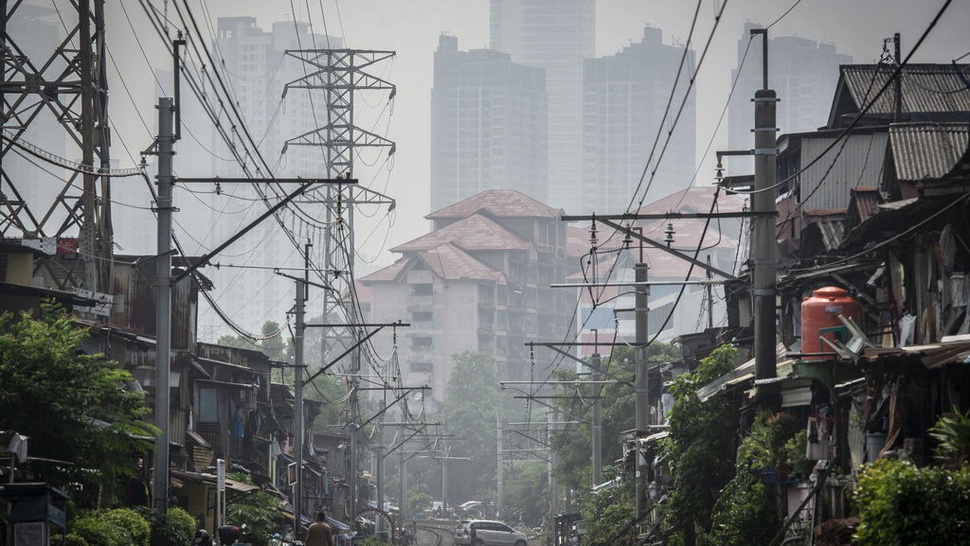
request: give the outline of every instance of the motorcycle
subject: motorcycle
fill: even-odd
[[[220,546],[230,546],[237,543],[239,539],[242,535],[245,529],[245,523],[243,526],[229,525],[223,525],[218,528],[218,533]]]
[[[200,528],[196,533],[193,542],[193,546],[214,546],[212,539],[206,530]]]

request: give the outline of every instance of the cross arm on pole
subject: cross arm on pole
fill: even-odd
[[[619,231],[628,233],[630,236],[648,244],[656,248],[695,265],[696,266],[730,280],[738,280],[734,275],[715,267],[709,265],[705,262],[696,259],[674,249],[668,248],[666,244],[653,240],[633,230],[629,230],[625,227],[611,220],[602,219],[597,217],[602,223]]]
[[[305,182],[300,184],[297,188],[267,210],[252,222],[213,250],[203,256],[193,264],[189,265],[180,273],[172,278],[172,283],[176,284],[195,270],[207,264],[216,255],[235,242],[258,225],[264,220],[275,213],[286,205],[295,198],[303,194],[319,180],[313,179],[309,179]],[[338,181],[341,183],[351,183],[351,179],[337,179],[330,182]]]

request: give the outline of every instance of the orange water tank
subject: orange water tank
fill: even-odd
[[[861,315],[861,309],[859,304],[846,290],[836,287],[824,287],[814,291],[811,297],[804,299],[801,305],[802,329],[802,353],[806,353],[805,360],[820,359],[825,358],[820,356],[812,357],[807,354],[814,353],[835,353],[831,347],[820,340],[822,336],[832,341],[837,339],[837,331],[822,331],[826,329],[844,327],[843,322],[838,318],[840,314],[859,323]]]

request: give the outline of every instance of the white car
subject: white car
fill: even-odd
[[[527,546],[527,538],[525,534],[515,530],[501,522],[489,520],[471,520],[460,522],[454,531],[454,545],[459,546]]]

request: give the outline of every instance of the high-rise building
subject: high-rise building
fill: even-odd
[[[454,354],[468,351],[484,353],[494,360],[499,379],[522,380],[530,378],[530,364],[526,343],[531,340],[559,340],[566,336],[575,307],[568,294],[549,285],[567,276],[566,224],[561,221],[561,210],[550,207],[513,190],[488,190],[428,215],[435,230],[390,250],[402,256],[394,264],[358,280],[367,289],[360,292],[372,322],[388,317],[405,317],[409,325],[404,342],[396,345],[404,384],[431,386],[429,397],[440,405],[450,378]],[[378,354],[389,354],[391,340],[386,336],[373,342]],[[553,353],[538,349],[540,362],[548,362]],[[535,370],[541,381],[552,372]]]
[[[852,64],[852,57],[837,52],[834,45],[798,37],[769,35],[768,48],[768,86],[775,91],[779,100],[776,114],[779,134],[812,131],[826,124],[831,106],[831,94],[838,81],[840,64]],[[753,149],[754,104],[751,100],[756,90],[763,88],[763,48],[761,36],[751,36],[750,30],[763,26],[750,22],[745,24],[742,37],[738,41],[738,67],[732,71],[732,81],[738,80],[729,104],[729,148],[735,150]],[[731,174],[749,173],[753,168],[753,160],[748,157],[733,157],[727,166]]]
[[[441,35],[434,59],[434,86],[432,90],[431,133],[431,210],[438,210],[488,189],[513,188],[539,201],[546,199],[547,108],[543,69],[512,63],[508,54],[486,49],[459,51],[456,37]]]
[[[548,204],[577,214],[584,210],[582,188],[583,160],[582,147],[583,61],[594,56],[595,16],[595,0],[490,0],[490,48],[510,54],[513,62],[544,68],[546,73],[546,89],[548,96]]]
[[[642,41],[626,47],[614,55],[586,60],[584,74],[583,164],[582,205],[576,212],[619,213],[656,200],[690,186],[695,168],[695,93],[691,92],[675,126],[673,122],[694,70],[694,54],[683,47],[663,43],[661,29],[645,27]],[[670,142],[664,146],[670,128]],[[670,102],[672,90],[675,101]],[[667,113],[667,104],[673,105]]]
[[[244,150],[255,144],[263,158],[242,153],[242,160],[250,174],[257,177],[319,177],[328,172],[324,150],[313,146],[288,146],[283,154],[284,144],[289,140],[327,125],[327,112],[322,92],[293,88],[283,97],[284,87],[317,69],[287,54],[286,50],[315,49],[334,49],[342,47],[341,39],[312,33],[307,22],[274,22],[271,31],[262,30],[255,17],[225,17],[217,20],[217,35],[211,48],[220,63],[220,72],[235,102],[215,106],[220,123],[236,150]],[[219,261],[251,268],[206,269],[215,284],[213,294],[225,315],[248,331],[258,332],[268,319],[281,324],[293,302],[292,282],[273,273],[272,267],[299,267],[303,264],[296,246],[277,223],[270,218],[227,250]],[[193,233],[194,240],[187,243],[204,251],[225,241],[267,209],[256,190],[247,184],[222,184],[218,190],[197,188],[203,195],[189,198],[207,199],[206,209],[211,219],[207,230]],[[237,178],[245,174],[230,147],[219,134],[214,134],[211,146],[211,175]],[[211,309],[202,308],[199,317],[199,335],[210,341],[222,334],[231,334],[221,318]],[[313,232],[297,232],[294,236],[299,244],[311,237]],[[234,122],[233,105],[245,121],[245,128]],[[298,230],[302,222],[293,222],[287,229]],[[232,257],[245,253],[245,259]]]

